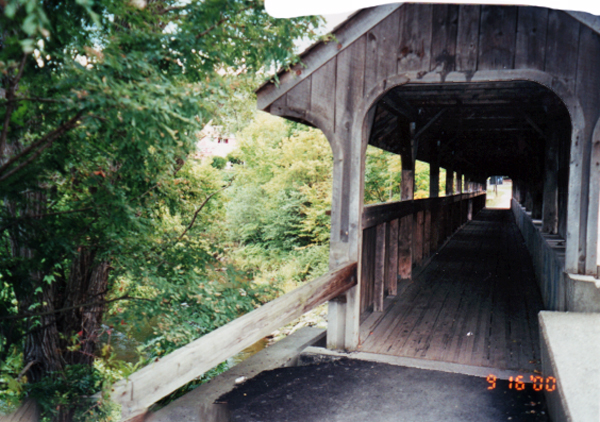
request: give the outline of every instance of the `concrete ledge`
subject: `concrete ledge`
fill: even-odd
[[[545,392],[549,410],[553,422],[600,422],[600,314],[588,313],[569,313],[542,311],[539,315],[541,341],[543,377],[553,376],[557,381],[557,389],[552,392]]]
[[[236,381],[242,378],[249,379],[264,371],[287,366],[294,366],[301,351],[323,339],[325,335],[325,330],[315,328],[305,327],[256,354],[168,405],[154,414],[147,415],[145,421],[150,422],[206,422],[210,420],[218,420],[220,409],[212,404],[220,397],[233,389],[236,385]],[[207,417],[206,413],[214,413]]]
[[[521,375],[527,380],[532,376],[539,375],[531,372],[507,370],[454,363],[415,358],[386,355],[374,353],[360,352],[349,352],[349,353],[334,351],[320,347],[313,347],[305,348],[300,357],[300,364],[309,364],[315,362],[329,361],[345,357],[351,359],[374,362],[419,369],[432,370],[451,373],[475,376],[484,378],[491,374],[495,375],[499,379],[504,380]]]
[[[584,312],[582,313],[593,312],[600,313],[600,280],[591,276],[587,276],[567,273],[565,277],[567,296],[567,310],[574,312]]]

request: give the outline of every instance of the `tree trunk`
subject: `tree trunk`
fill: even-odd
[[[63,306],[65,308],[104,301],[107,291],[110,266],[106,260],[95,264],[95,251],[82,248],[77,257],[73,260],[66,288],[66,297]],[[80,343],[80,348],[74,352],[67,351],[65,356],[67,364],[81,364],[92,365],[100,331],[104,307],[103,303],[75,308],[61,314],[60,319],[61,331],[66,334],[79,333]]]

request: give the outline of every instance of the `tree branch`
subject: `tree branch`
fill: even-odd
[[[226,185],[220,189],[207,196],[203,202],[200,206],[195,212],[191,221],[184,231],[182,233],[176,240],[174,243],[179,242],[187,232],[191,229],[195,222],[200,212],[210,199],[218,193],[221,192],[231,186],[235,178],[231,178],[233,179]],[[156,269],[166,263],[167,259],[165,258],[156,265]],[[167,250],[167,247],[164,248],[163,251]]]
[[[169,12],[174,11],[185,9],[187,6],[188,5],[185,5],[181,6],[174,6],[165,8],[158,11],[159,16],[160,15],[163,15]]]
[[[127,295],[125,295],[118,298],[108,300],[85,303],[63,308],[56,310],[38,313],[34,313],[30,314],[29,313],[17,315],[0,317],[0,320],[8,320],[25,319],[27,318],[45,316],[60,313],[79,308],[95,306],[99,305],[103,305],[114,302],[124,300],[141,300],[148,301],[152,302],[152,299],[140,298],[131,297]]]
[[[38,363],[38,361],[37,360],[33,360],[28,363],[19,374],[17,378],[17,381],[20,382],[23,377],[29,370],[34,364]]]
[[[233,16],[224,16],[224,17],[207,29],[199,34],[196,35],[196,39],[198,39],[206,35],[213,30],[224,23],[230,20]],[[236,16],[250,9],[250,7],[245,7],[236,12]]]
[[[9,88],[6,94],[6,98],[9,102],[6,111],[3,128],[0,137],[0,161],[4,156],[5,152],[7,135],[11,117],[14,110],[14,104],[10,101],[14,98],[17,85],[21,78],[23,73],[25,64],[29,53],[24,53],[21,61],[17,75],[14,80],[10,82]]]
[[[78,121],[85,112],[81,111],[57,128],[30,145],[11,158],[4,164],[0,167],[0,175],[7,171],[10,166],[37,148],[39,148],[34,154],[14,169],[0,177],[1,182],[23,168],[33,161],[59,137],[70,130],[80,125]]]
[[[231,186],[235,178],[231,178],[233,179],[226,185],[220,189],[214,192],[207,197],[206,198],[200,206],[195,212],[191,221],[187,228],[186,228],[178,238],[175,243],[179,242],[183,237],[191,228],[194,224],[196,220],[199,213],[212,197],[218,193],[226,189]]]
[[[43,103],[62,103],[66,102],[63,100],[59,100],[46,98],[36,97],[15,97],[9,100],[7,98],[7,103],[14,103],[22,101],[42,102]]]

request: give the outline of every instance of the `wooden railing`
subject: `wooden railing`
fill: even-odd
[[[363,237],[361,279],[361,315],[371,310],[378,311],[383,310],[384,298],[388,295],[397,295],[398,280],[408,280],[412,278],[413,270],[424,265],[429,257],[437,251],[447,238],[485,206],[486,192],[471,192],[450,196],[409,201],[403,201],[365,206],[362,219]]]
[[[565,262],[566,242],[561,236],[542,233],[542,223],[534,221],[531,216],[516,200],[512,199],[511,208],[526,245],[530,253],[545,309],[556,311],[568,311],[568,289],[565,280]]]
[[[126,420],[143,413],[151,405],[217,365],[245,349],[282,326],[290,322],[319,305],[342,294],[357,283],[356,271],[357,263],[353,262],[339,267],[320,277],[238,318],[132,374],[128,379],[120,381],[113,386],[112,399],[122,405],[122,419]]]

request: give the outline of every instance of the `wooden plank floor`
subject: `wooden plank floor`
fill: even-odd
[[[494,368],[532,372],[540,369],[539,336],[537,314],[543,308],[541,296],[535,280],[532,264],[520,233],[509,210],[486,210],[482,211],[450,240],[410,285],[399,288],[399,296],[385,300],[389,304],[383,313],[373,314],[363,324],[360,351],[433,360]]]

